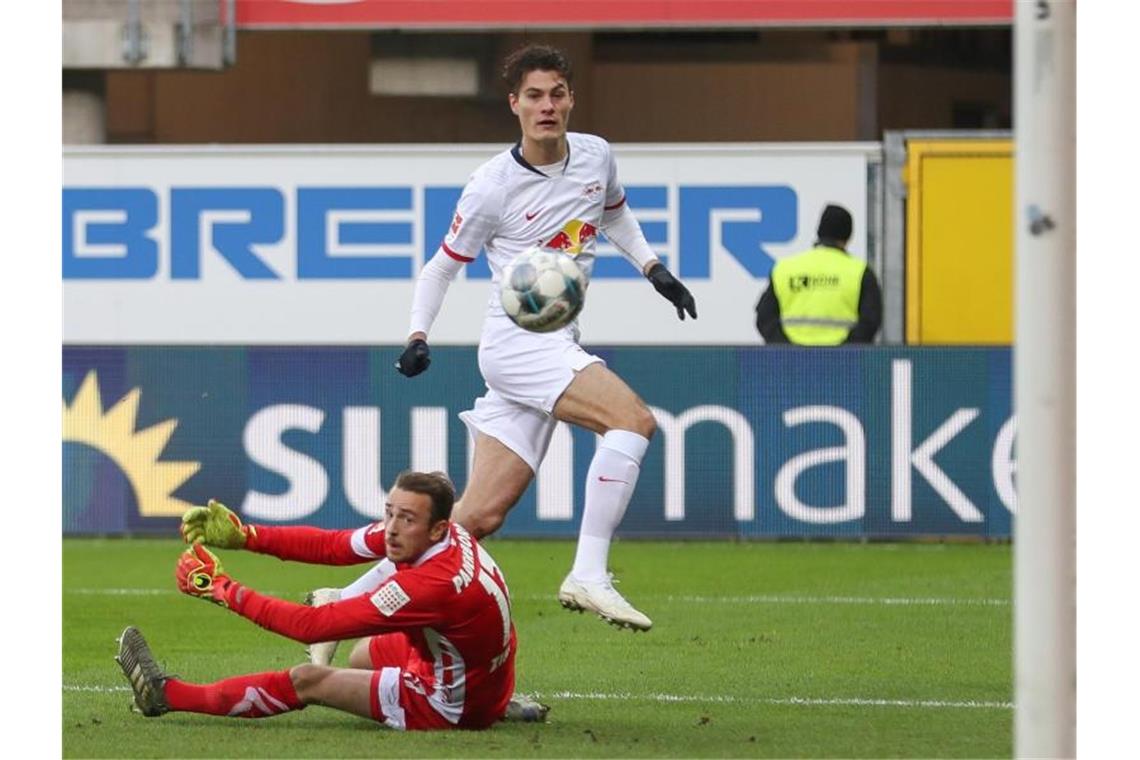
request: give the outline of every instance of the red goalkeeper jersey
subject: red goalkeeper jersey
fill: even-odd
[[[373,592],[319,607],[311,607],[261,595],[249,589],[229,595],[232,610],[265,628],[304,643],[365,637],[398,631],[407,634],[412,646],[409,660],[403,667],[428,687],[425,695],[432,707],[455,726],[486,726],[502,717],[514,689],[514,660],[517,647],[506,580],[487,551],[462,527],[452,522],[447,535],[413,562],[395,564],[395,572]],[[372,561],[385,556],[383,522],[357,529],[337,531],[303,527],[258,527],[245,548],[284,559],[317,564],[348,564]]]

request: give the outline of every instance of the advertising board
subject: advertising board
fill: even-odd
[[[190,147],[65,149],[62,221],[65,343],[78,344],[385,344],[405,341],[414,277],[435,251],[453,217],[455,203],[472,170],[506,146],[451,146],[394,146]],[[830,201],[847,206],[856,221],[852,255],[867,258],[867,165],[879,155],[878,143],[846,144],[616,145],[615,153],[627,198],[652,247],[697,297],[699,320],[678,325],[672,309],[603,236],[581,324],[584,339],[600,344],[757,344],[753,310],[775,259],[811,247],[820,211]],[[453,283],[430,338],[435,345],[475,344],[490,289],[490,269],[481,255]]]
[[[629,537],[894,537],[922,535],[1010,536],[1016,467],[1008,348],[677,348],[593,347],[646,400],[659,422],[620,534]],[[353,527],[381,516],[387,487],[404,468],[447,470],[462,489],[470,455],[467,431],[456,416],[484,391],[473,347],[440,347],[428,372],[410,381],[394,372],[395,347],[162,347],[66,346],[63,355],[63,528],[68,534],[174,532],[183,509],[218,497],[256,523],[306,523],[332,528]],[[574,536],[581,516],[582,488],[597,436],[560,425],[536,480],[500,531],[503,536]]]

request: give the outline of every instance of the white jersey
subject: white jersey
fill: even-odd
[[[493,286],[488,306],[488,316],[503,316],[497,287],[503,269],[516,255],[537,244],[574,256],[588,280],[592,271],[598,231],[602,226],[603,214],[621,209],[625,201],[625,193],[617,178],[616,165],[608,142],[597,136],[571,132],[566,134],[568,149],[565,160],[544,173],[526,161],[518,145],[495,156],[476,170],[462,193],[450,229],[441,246],[448,255],[461,262],[472,262],[481,249],[485,250],[492,273]]]

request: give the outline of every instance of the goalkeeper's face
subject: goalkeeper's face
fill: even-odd
[[[447,530],[448,520],[432,521],[431,498],[427,495],[395,488],[390,492],[385,515],[385,531],[386,553],[389,560],[399,563],[412,562],[425,552],[430,546],[442,539]]]

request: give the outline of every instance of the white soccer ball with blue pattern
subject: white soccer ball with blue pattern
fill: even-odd
[[[586,279],[581,269],[573,258],[567,254],[535,246],[519,254],[503,270],[500,282],[500,299],[504,310],[510,319],[524,329],[535,332],[550,332],[565,326],[575,319],[583,307],[586,287]]]

